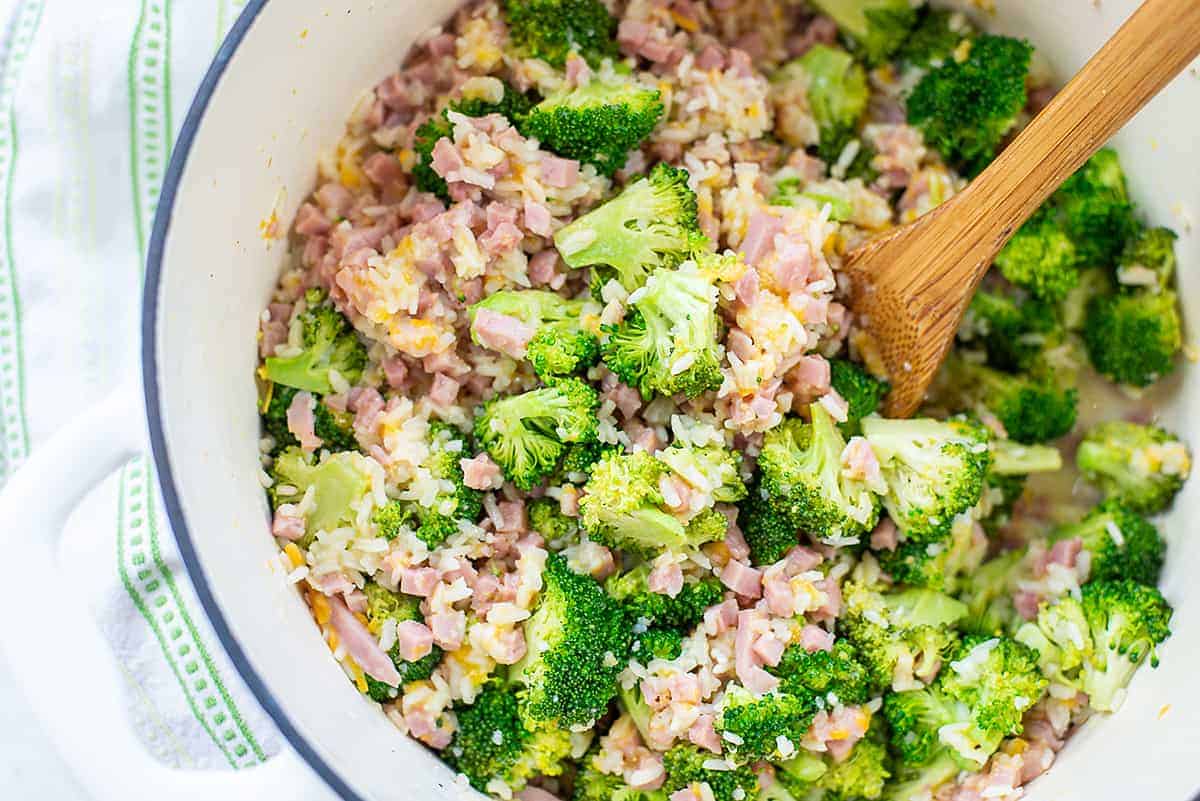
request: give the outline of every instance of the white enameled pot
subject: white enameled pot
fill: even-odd
[[[455,4],[446,0],[251,0],[210,68],[187,117],[166,178],[150,248],[143,329],[144,396],[152,447],[170,520],[206,612],[245,681],[279,726],[292,748],[262,769],[222,774],[177,773],[159,766],[139,747],[116,699],[120,679],[104,644],[68,592],[45,593],[38,584],[55,570],[55,542],[67,513],[85,489],[143,443],[142,403],[135,390],[109,399],[37,452],[0,498],[1,541],[16,566],[0,584],[0,602],[13,611],[37,599],[39,615],[6,615],[5,651],[44,723],[85,785],[104,801],[171,797],[177,801],[322,798],[423,800],[460,795],[447,768],[421,746],[405,737],[349,683],[330,655],[299,596],[279,569],[258,474],[255,330],[284,258],[282,242],[265,240],[259,225],[273,214],[284,228],[313,183],[317,151],[334,143],[357,95],[393,70],[415,38],[448,16]],[[1193,528],[1200,513],[1200,482],[1191,483],[1164,524],[1171,548],[1162,588],[1176,608],[1174,637],[1161,649],[1162,667],[1139,672],[1123,708],[1112,717],[1092,720],[1075,736],[1052,771],[1029,788],[1031,801],[1100,801],[1132,798],[1183,801],[1200,789],[1200,586],[1200,541]],[[1200,76],[1185,73],[1116,138],[1136,201],[1147,218],[1179,230],[1180,287],[1189,320],[1200,320],[1200,244],[1191,215],[1200,213]],[[1069,76],[1137,6],[1135,0],[999,0],[991,27],[1031,38],[1055,76]],[[1184,366],[1160,414],[1164,424],[1199,444],[1200,372]],[[59,692],[81,661],[94,673],[86,706]],[[78,620],[69,639],[61,623]]]

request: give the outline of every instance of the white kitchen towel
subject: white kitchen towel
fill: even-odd
[[[177,130],[214,51],[241,9],[243,0],[0,0],[0,23],[6,23],[0,59],[0,365],[0,481],[66,421],[137,372],[140,295],[148,237],[160,187]],[[85,585],[93,619],[101,626],[126,679],[129,721],[155,756],[174,767],[238,769],[259,763],[280,749],[281,737],[238,678],[210,628],[185,573],[161,508],[152,466],[145,456],[134,459],[89,497],[68,528],[64,543],[69,575]],[[79,693],[80,714],[86,714],[86,692]]]

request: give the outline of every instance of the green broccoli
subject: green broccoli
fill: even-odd
[[[866,110],[869,94],[865,70],[846,52],[838,48],[817,44],[807,51],[797,62],[807,76],[807,96],[810,109],[819,129],[818,156],[829,164],[835,163],[848,142],[856,137],[859,121]]]
[[[650,563],[644,562],[623,573],[614,574],[605,581],[605,588],[609,595],[620,603],[628,619],[636,625],[639,621],[644,626],[673,628],[690,630],[702,621],[705,610],[723,600],[724,589],[718,580],[711,576],[695,581],[685,581],[682,590],[674,597],[648,590],[647,580],[651,567]]]
[[[1085,325],[1088,307],[1094,297],[1104,294],[1111,294],[1114,288],[1110,269],[1097,267],[1081,268],[1078,284],[1072,288],[1057,306],[1057,315],[1066,331],[1079,333]]]
[[[768,203],[773,206],[796,207],[802,198],[815,205],[818,210],[825,205],[829,206],[829,219],[835,222],[848,222],[854,214],[854,207],[852,201],[827,184],[819,184],[806,188],[798,177],[786,177],[776,180],[774,193]],[[846,177],[857,177],[849,170]]]
[[[883,797],[884,801],[922,801],[933,797],[938,789],[952,781],[961,773],[961,765],[948,753],[942,750],[930,762],[917,765],[901,763],[897,765],[894,778],[885,788]]]
[[[926,6],[915,28],[897,53],[898,59],[911,67],[925,69],[938,67],[953,57],[964,41],[972,40],[977,34],[963,14]]]
[[[1166,510],[1190,472],[1190,454],[1186,446],[1166,430],[1152,425],[1115,420],[1098,424],[1087,432],[1076,451],[1076,463],[1086,480],[1100,489],[1107,498],[1117,499],[1133,512],[1150,515]]]
[[[554,776],[563,773],[564,761],[571,752],[570,732],[552,725],[528,725],[521,715],[517,698],[514,694],[499,686],[489,686],[482,691],[471,705],[456,705],[457,728],[450,744],[440,755],[455,770],[465,775],[474,788],[482,792],[495,792],[494,782],[500,782],[513,792],[519,792],[530,778],[541,775]]]
[[[814,5],[836,22],[840,32],[854,50],[861,55],[869,65],[874,66],[887,61],[902,45],[917,22],[917,13],[910,0],[814,0]]]
[[[1034,473],[1054,472],[1062,468],[1062,456],[1058,448],[1050,445],[1028,445],[1008,439],[993,439],[990,445],[991,462],[986,480],[989,485],[1000,486],[1003,491],[1008,491],[1009,486],[997,479],[1027,476]]]
[[[1157,589],[1129,580],[1088,582],[1082,589],[1082,608],[1089,627],[1093,645],[1091,666],[1085,668],[1082,689],[1088,694],[1091,707],[1103,711],[1115,711],[1123,699],[1123,691],[1138,668],[1148,659],[1152,668],[1157,666],[1156,647],[1170,635],[1169,623],[1173,610]]]
[[[826,760],[817,754],[801,749],[795,756],[774,765],[775,771],[773,788],[783,788],[783,792],[775,796],[761,796],[762,800],[769,798],[775,801],[807,801],[810,795],[818,795],[813,792],[814,785],[830,770]],[[825,801],[824,796],[819,796],[821,801]]]
[[[772,564],[783,558],[790,549],[799,543],[800,532],[786,506],[774,503],[773,498],[765,497],[760,483],[752,487],[746,500],[740,505],[738,521],[750,550],[751,563],[759,566]]]
[[[408,621],[425,622],[421,611],[419,598],[390,591],[369,579],[363,589],[367,597],[367,627],[374,634],[378,634],[384,622],[391,620],[397,623]],[[408,683],[428,679],[439,664],[443,653],[440,647],[433,645],[429,654],[410,662],[400,657],[398,644],[392,648],[389,654],[401,678],[400,688]],[[368,696],[381,704],[396,699],[399,689],[365,674]]]
[[[1024,475],[1005,475],[991,469],[985,478],[984,490],[978,510],[980,523],[989,536],[994,536],[1010,522],[1017,502],[1023,496],[1028,476]],[[1057,463],[1061,467],[1061,453]]]
[[[816,780],[816,787],[825,792],[821,801],[842,801],[846,799],[873,801],[882,797],[886,783],[892,774],[891,762],[886,743],[879,734],[881,727],[872,723],[866,737],[855,745],[847,758],[841,761],[830,760],[828,770]]]
[[[977,533],[974,522],[969,517],[956,517],[948,539],[930,543],[910,540],[899,544],[895,549],[876,552],[880,566],[897,583],[953,593],[979,567],[986,555],[987,541],[981,532]]]
[[[779,690],[799,697],[809,692],[834,704],[855,705],[864,703],[872,697],[873,689],[869,670],[860,658],[856,648],[847,639],[837,639],[831,650],[810,651],[797,643],[788,646],[776,667],[768,667],[769,672],[781,679]]]
[[[869,374],[862,366],[846,359],[832,359],[830,362],[831,386],[848,404],[847,421],[838,424],[844,436],[853,436],[860,431],[859,421],[877,411],[883,399],[890,390],[890,384]]]
[[[686,522],[667,511],[658,481],[668,471],[665,465],[643,450],[628,454],[614,452],[606,454],[593,466],[580,507],[582,525],[592,539],[603,544],[642,554],[656,553],[662,550],[681,550],[724,537],[726,526],[724,515],[711,508]]]
[[[621,776],[603,772],[595,765],[599,749],[595,747],[584,756],[574,780],[574,792],[570,801],[667,801],[667,795],[660,790],[637,790],[626,784]]]
[[[528,491],[556,469],[567,443],[588,443],[596,441],[598,426],[597,414],[598,396],[595,390],[583,381],[571,377],[551,380],[548,386],[516,395],[495,397],[485,403],[475,420],[475,436],[512,482],[521,490]]]
[[[1096,152],[1083,167],[1065,181],[1052,198],[1059,211],[1064,229],[1074,243],[1080,261],[1087,266],[1111,266],[1115,264],[1127,241],[1136,231],[1137,225],[1128,196],[1125,179],[1117,154],[1112,149],[1104,148]]]
[[[1164,291],[1171,285],[1177,265],[1174,242],[1178,237],[1173,230],[1163,227],[1151,228],[1139,227],[1136,233],[1127,241],[1118,261],[1117,274],[1118,282],[1123,285],[1146,286],[1156,291]],[[1137,273],[1148,270],[1153,274],[1153,282],[1143,282]]]
[[[336,371],[347,383],[354,384],[360,378],[367,361],[366,351],[347,319],[326,299],[323,290],[311,289],[305,294],[306,308],[300,314],[303,350],[298,354],[284,357],[274,356],[265,358],[263,370],[266,378],[278,384],[323,395],[333,392],[330,373]]]
[[[270,492],[274,508],[285,503],[299,503],[311,487],[314,494],[312,506],[306,515],[306,536],[300,540],[301,546],[307,548],[318,531],[330,531],[341,526],[353,525],[356,513],[353,507],[371,492],[372,477],[367,458],[356,452],[346,451],[328,455],[319,463],[296,447],[286,449],[275,458],[271,473],[274,482]]]
[[[555,245],[566,264],[572,268],[593,267],[604,281],[614,277],[629,293],[641,287],[657,268],[675,266],[706,246],[706,240],[699,228],[696,195],[688,185],[689,176],[686,170],[659,162],[645,178],[632,182],[616,197],[560,229],[554,236]]]
[[[478,97],[465,97],[450,102],[448,109],[472,117],[481,117],[493,114],[499,114],[515,124],[521,122],[535,105],[535,97],[530,93],[521,93],[505,81],[501,101],[495,102]]]
[[[969,576],[957,597],[967,606],[967,614],[961,624],[961,629],[966,633],[987,636],[996,636],[1009,632],[1019,619],[1012,601],[1020,569],[1026,553],[1025,549],[1013,549],[1002,553],[985,562]]]
[[[552,66],[563,67],[570,52],[576,52],[596,67],[605,58],[616,59],[619,55],[615,40],[617,21],[600,0],[504,0],[503,13],[512,43],[520,55],[544,60]]]
[[[1023,731],[1022,715],[1044,695],[1048,682],[1039,669],[1037,651],[1011,638],[967,636],[960,644],[952,659],[930,687],[885,695],[883,710],[891,728],[891,745],[901,761],[911,765],[927,764],[944,748],[967,769],[979,769],[1005,738]]]
[[[645,664],[655,659],[664,660],[673,660],[679,657],[682,651],[682,643],[683,635],[679,629],[666,627],[652,627],[639,632],[635,629],[632,639],[630,651],[631,659]]]
[[[908,420],[868,417],[862,421],[862,430],[880,463],[888,491],[883,500],[884,506],[906,539],[928,543],[943,539],[949,534],[954,517],[974,507],[981,495],[989,461],[988,435],[981,425],[961,419],[942,421],[925,418]]]
[[[1007,295],[980,290],[972,299],[959,332],[959,340],[969,346],[981,345],[986,354],[987,362],[991,367],[1008,372],[1026,372],[1038,365],[1044,351],[1059,344],[1063,338],[1062,328],[1051,306],[1033,299],[1019,301]]]
[[[898,683],[909,686],[914,678],[928,681],[935,675],[944,658],[959,642],[953,627],[967,615],[967,607],[962,602],[936,591],[916,588],[895,592],[881,592],[852,580],[842,587],[845,613],[839,620],[840,633],[854,645],[863,664],[868,668],[873,684],[880,689]]]
[[[923,131],[926,143],[938,151],[948,163],[969,175],[977,174],[991,161],[1002,139],[1014,125],[1027,100],[1026,80],[1033,48],[1026,42],[1012,38],[984,34],[973,40],[966,61],[950,60],[925,75],[913,90],[907,101],[908,122]]]
[[[716,503],[735,503],[744,499],[748,493],[740,472],[742,454],[717,445],[695,446],[686,446],[677,441],[670,446],[659,450],[654,454],[655,458],[667,465],[670,469],[694,486],[707,488]]]
[[[1006,373],[952,354],[945,367],[950,380],[969,409],[983,407],[992,412],[999,421],[1010,439],[1025,444],[1045,442],[1063,436],[1071,430],[1077,417],[1078,393],[1074,387],[1060,387],[1056,378],[1045,371],[1023,374]]]
[[[593,80],[584,86],[559,90],[535,106],[524,119],[520,127],[523,134],[538,139],[544,147],[562,156],[595,165],[600,174],[610,176],[624,166],[629,152],[637,147],[651,133],[664,111],[659,91],[646,88],[632,82],[614,82]]]
[[[845,544],[849,540],[856,540],[873,528],[878,518],[878,498],[864,483],[846,477],[841,468],[841,456],[846,444],[828,412],[819,403],[810,405],[811,424],[792,417],[766,433],[759,459],[760,481],[757,490],[770,508],[788,522],[793,530],[800,529],[824,541]],[[761,531],[756,530],[747,537],[758,538]]]
[[[1021,227],[995,258],[995,266],[1008,281],[1027,290],[1040,300],[1052,303],[1062,301],[1080,280],[1080,260],[1075,243],[1053,210],[1044,205],[1037,213]]]
[[[669,795],[685,788],[695,788],[702,784],[707,784],[715,801],[741,801],[754,798],[758,791],[758,779],[751,766],[736,767],[731,770],[704,767],[715,758],[710,752],[687,743],[674,745],[663,757],[666,779],[662,789]]]
[[[1088,305],[1083,325],[1082,336],[1090,361],[1097,371],[1115,382],[1136,387],[1147,387],[1172,372],[1183,343],[1182,326],[1176,294],[1172,291],[1142,292],[1102,293],[1093,297]]]
[[[669,396],[681,393],[691,398],[720,387],[723,379],[720,367],[723,351],[720,345],[720,320],[717,309],[717,287],[691,261],[673,270],[659,270],[650,276],[643,287],[631,296],[632,307],[618,326],[605,326],[601,352],[605,364],[627,384],[638,389],[647,402],[657,394]]]
[[[577,520],[564,514],[558,501],[548,497],[541,497],[529,501],[526,507],[530,530],[541,534],[547,542],[563,541],[573,538],[579,529]]]
[[[580,373],[595,364],[599,356],[599,345],[596,332],[590,329],[583,318],[590,313],[600,311],[592,302],[585,300],[569,300],[554,292],[532,290],[503,290],[492,294],[470,307],[471,331],[473,341],[481,345],[475,326],[477,314],[481,309],[515,318],[534,330],[534,334],[527,344],[525,356],[539,377],[546,379],[550,377]]]
[[[1051,542],[1079,539],[1090,556],[1089,580],[1111,580],[1128,579],[1151,586],[1156,586],[1164,560],[1166,543],[1154,525],[1113,498],[1095,507],[1080,522],[1058,527],[1051,535]]]
[[[372,518],[382,535],[390,540],[397,536],[401,527],[409,527],[432,550],[460,531],[460,522],[477,523],[482,511],[482,492],[466,486],[461,465],[466,446],[466,438],[459,430],[446,424],[434,423],[431,427],[429,443],[431,451],[422,465],[446,489],[434,496],[430,504],[394,500],[376,510]]]
[[[334,452],[356,450],[358,446],[357,439],[353,429],[353,414],[336,411],[323,402],[320,396],[314,396],[314,432],[322,441],[321,448]],[[270,397],[262,417],[265,432],[275,440],[274,454],[300,443],[287,426],[287,412],[299,389],[272,383],[269,389]]]
[[[528,650],[523,659],[510,669],[509,680],[522,688],[519,693],[528,717],[534,721],[554,722],[561,728],[589,726],[603,714],[609,702],[617,693],[617,675],[627,662],[631,635],[630,627],[620,609],[591,577],[574,574],[560,555],[550,554],[547,558],[540,601],[523,628]]]
[[[779,692],[757,695],[736,684],[726,688],[714,726],[724,742],[725,755],[732,763],[740,765],[764,760],[776,761],[786,756],[780,749],[779,737],[784,737],[791,745],[786,754],[793,753],[804,737],[821,705],[814,694],[803,690],[798,694]]]

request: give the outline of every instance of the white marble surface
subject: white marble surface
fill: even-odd
[[[0,729],[0,797],[17,801],[88,801],[89,795],[76,783],[65,763],[55,751],[35,720],[28,704],[15,687],[6,665],[0,660],[0,715],[4,719]]]

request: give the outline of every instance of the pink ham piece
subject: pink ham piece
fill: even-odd
[[[1080,538],[1071,538],[1073,539],[1060,540],[1053,545],[1049,553],[1049,563],[1058,564],[1068,567],[1074,567],[1078,556],[1082,549],[1082,542]]]
[[[898,530],[894,522],[889,518],[883,518],[871,533],[870,542],[871,549],[878,551],[894,551],[898,544]]]
[[[312,203],[304,203],[297,212],[294,226],[296,233],[305,236],[324,235],[331,229],[331,222],[326,215]]]
[[[340,642],[347,652],[367,675],[392,687],[399,687],[401,678],[392,660],[380,647],[376,639],[350,610],[341,598],[334,596],[328,599],[331,612],[330,621],[331,625],[338,635]]]
[[[272,536],[292,541],[300,540],[306,533],[304,515],[298,513],[296,505],[292,504],[282,504],[276,509],[272,523]]]
[[[398,356],[394,356],[383,360],[382,367],[388,386],[393,389],[400,390],[405,388],[408,375],[408,368],[404,361]]]
[[[406,594],[421,597],[429,597],[438,584],[438,574],[435,569],[428,567],[413,568],[406,567],[400,569],[400,591]]]
[[[549,238],[553,233],[552,223],[553,219],[547,207],[543,204],[526,198],[523,204],[524,226],[530,233]]]
[[[683,590],[684,578],[681,566],[673,562],[668,564],[656,565],[647,576],[647,587],[652,592],[665,595],[674,598]]]
[[[689,741],[698,746],[717,754],[722,753],[722,746],[720,738],[715,731],[713,714],[701,714],[688,730],[687,734]]]
[[[762,661],[765,664],[772,667],[777,666],[787,645],[772,635],[766,635],[758,638],[754,643],[752,647],[754,652]]]
[[[288,430],[299,440],[302,450],[308,453],[312,453],[323,444],[323,440],[315,435],[314,428],[315,423],[314,410],[316,401],[311,393],[304,391],[296,393],[288,409],[286,415]]]
[[[527,527],[524,500],[500,502],[495,509],[497,513],[494,518],[495,527],[498,532],[524,532]]]
[[[561,801],[559,797],[541,788],[531,786],[527,786],[519,792],[515,796],[518,801]]]
[[[530,257],[528,271],[529,277],[532,282],[539,285],[550,284],[555,278],[558,259],[557,251],[549,248]]]
[[[363,171],[371,182],[380,187],[400,181],[404,175],[404,170],[395,156],[389,153],[379,152],[369,157],[363,164]]]
[[[672,675],[668,680],[668,689],[672,703],[679,703],[698,704],[701,699],[701,691],[699,679],[695,674],[685,673]]]
[[[760,285],[758,271],[750,267],[735,283],[734,287],[736,299],[744,306],[750,308],[757,302]],[[750,337],[746,336],[747,341],[753,342]]]
[[[773,691],[779,685],[779,679],[764,670],[759,659],[753,650],[754,640],[758,636],[755,630],[755,622],[762,619],[762,613],[752,609],[739,612],[734,649],[736,675],[746,689],[755,694],[761,694]]]
[[[720,581],[731,590],[742,597],[754,599],[761,597],[762,593],[762,572],[736,560],[729,560],[720,574]]]
[[[415,661],[431,653],[433,642],[433,635],[430,629],[423,624],[412,620],[399,622],[396,627],[398,655],[405,661]]]
[[[785,558],[787,572],[792,576],[813,570],[824,561],[824,557],[819,553],[805,546],[798,545],[789,550]]]
[[[438,373],[434,378],[429,394],[430,401],[438,406],[445,407],[454,403],[461,388],[460,382],[443,374]]]
[[[734,599],[728,599],[705,610],[703,617],[705,632],[714,637],[733,628],[737,624],[738,606]]]
[[[1036,618],[1041,600],[1037,594],[1026,591],[1019,591],[1013,594],[1013,601],[1015,609],[1024,620],[1030,621]]]
[[[693,786],[689,786],[673,792],[669,797],[669,801],[703,801],[697,789]]]
[[[800,644],[807,652],[824,651],[831,651],[834,643],[834,634],[818,626],[811,624],[806,624],[800,631]]]
[[[778,617],[790,617],[796,614],[796,599],[790,583],[783,571],[776,568],[766,571],[763,583],[764,589],[764,598],[771,613]]]
[[[442,137],[435,144],[431,154],[432,158],[432,168],[440,176],[444,178],[463,169],[465,165],[461,155],[448,137]]]
[[[432,632],[434,642],[440,647],[448,651],[457,650],[462,644],[465,636],[466,622],[465,615],[461,612],[456,612],[439,613],[429,616],[427,623]]]
[[[828,579],[822,579],[814,582],[814,587],[826,595],[826,601],[812,613],[812,619],[817,622],[826,622],[834,620],[840,614],[842,605],[842,596],[840,588],[836,580]]]
[[[801,400],[812,401],[830,391],[831,374],[830,365],[823,356],[802,356],[797,363],[788,374],[788,384],[795,395],[800,396]]]
[[[764,256],[773,249],[773,242],[775,235],[783,230],[783,223],[779,218],[764,211],[756,211],[748,221],[746,234],[738,249],[748,265],[757,266]]]
[[[661,787],[665,779],[665,772],[662,757],[657,754],[645,752],[632,770],[626,769],[624,777],[631,788],[635,790],[650,791]]]
[[[338,183],[328,183],[323,185],[314,192],[314,198],[330,218],[341,218],[347,216],[354,202],[354,195],[344,186]]]
[[[541,162],[540,169],[542,179],[550,186],[558,188],[568,188],[577,182],[579,173],[579,162],[571,159],[567,159],[554,156],[545,156]]]
[[[748,559],[750,555],[750,550],[742,532],[736,521],[738,511],[736,507],[728,506],[718,506],[719,510],[724,514],[727,520],[726,536],[724,542],[732,558],[741,561]]]
[[[535,329],[516,318],[481,307],[476,312],[471,328],[473,338],[482,346],[502,353],[516,359],[524,358],[528,343],[535,333]]]

